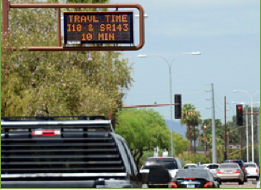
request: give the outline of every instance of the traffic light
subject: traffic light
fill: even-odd
[[[177,105],[175,105],[175,119],[181,119],[182,114],[181,113],[182,109],[181,94],[175,94],[174,96],[175,104],[179,104]]]
[[[236,120],[237,118],[236,122],[237,120],[237,125],[240,126],[244,125],[243,124],[243,105],[241,104],[237,105],[236,106]]]

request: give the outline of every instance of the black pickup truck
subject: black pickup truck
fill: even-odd
[[[111,124],[111,121],[99,116],[82,116],[78,117],[72,116],[57,116],[49,117],[40,116],[36,117],[1,117],[1,187],[4,188],[137,188],[142,188],[141,177],[130,151],[124,139],[115,133]]]

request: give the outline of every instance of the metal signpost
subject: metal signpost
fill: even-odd
[[[85,4],[81,3],[75,4],[22,4],[12,4],[7,0],[2,0],[2,22],[3,26],[2,31],[3,38],[8,35],[9,13],[10,10],[16,8],[22,9],[27,8],[52,8],[57,10],[57,38],[58,46],[39,46],[15,48],[15,47],[8,48],[8,50],[16,51],[20,49],[30,51],[135,51],[142,48],[145,42],[144,27],[144,11],[141,5],[137,4]],[[64,25],[65,33],[64,44],[62,44],[61,29],[61,8],[79,8],[77,9],[86,8],[114,8],[115,12],[64,12]],[[133,26],[133,12],[129,11],[120,11],[117,9],[125,9],[127,8],[138,9],[139,13],[139,42],[136,46],[134,43]]]

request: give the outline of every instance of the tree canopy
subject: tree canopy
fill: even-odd
[[[132,81],[131,75],[132,67],[128,59],[121,57],[122,53],[118,52],[85,52],[52,52],[12,51],[5,51],[5,47],[40,46],[57,46],[57,22],[55,18],[57,13],[55,9],[11,9],[9,15],[9,28],[8,42],[2,43],[1,72],[1,102],[2,116],[25,116],[41,114],[46,115],[78,115],[82,114],[93,115],[104,115],[115,114],[118,109],[122,107],[122,99],[131,85]],[[19,3],[39,3],[39,1],[31,0],[19,0]],[[104,1],[93,1],[91,3],[103,3]],[[15,0],[11,3],[17,3],[18,1]],[[83,2],[90,3],[90,1],[80,1]],[[79,2],[75,0],[74,3]]]
[[[145,151],[153,151],[154,148],[158,147],[161,149],[165,149],[170,152],[170,148],[171,144],[170,139],[171,135],[162,116],[157,112],[152,109],[124,109],[118,113],[117,119],[116,132],[124,137],[128,144],[134,156],[134,158],[137,163],[138,164]],[[176,155],[181,153],[187,149],[188,142],[183,139],[181,135],[177,133],[173,133],[174,146]]]

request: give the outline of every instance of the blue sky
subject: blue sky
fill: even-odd
[[[167,63],[159,57],[136,58],[138,54],[157,54],[163,57],[170,62],[175,56],[184,52],[200,51],[203,54],[199,56],[191,55],[181,55],[172,63],[172,90],[173,94],[182,94],[182,104],[189,103],[194,105],[201,114],[202,119],[206,119],[211,118],[211,109],[206,109],[211,107],[211,101],[207,100],[211,98],[211,92],[204,92],[212,87],[208,84],[214,83],[215,101],[215,118],[224,121],[224,98],[226,95],[227,105],[227,120],[231,120],[232,116],[235,115],[236,106],[232,102],[246,102],[250,104],[250,96],[242,92],[235,93],[231,92],[236,89],[247,91],[251,96],[260,89],[260,0],[164,0],[158,1],[144,0],[134,1],[112,0],[109,3],[137,3],[141,5],[148,17],[145,21],[145,45],[140,51],[124,51],[124,57],[127,57],[133,65],[133,71],[132,76],[135,80],[124,101],[124,105],[154,104],[155,101],[159,104],[167,104],[170,102],[169,97],[169,77]],[[166,118],[164,119],[170,119],[170,111],[169,107],[153,108]],[[135,19],[135,44],[137,45],[139,41],[138,34],[138,19]],[[261,100],[259,91],[253,98],[253,102],[258,102]],[[136,15],[139,12],[134,10]]]

